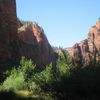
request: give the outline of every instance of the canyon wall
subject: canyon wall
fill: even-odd
[[[44,30],[37,24],[32,24],[20,25],[23,26],[18,29],[18,25],[20,21],[18,20],[16,12],[16,1],[14,0],[0,0],[0,65],[3,61],[4,64],[8,66],[10,62],[11,63],[19,61],[22,56],[24,56],[29,59],[33,59],[32,60],[37,66],[41,67],[41,68],[47,64],[51,63],[49,62],[54,62],[55,58],[55,54],[45,35]]]
[[[18,42],[17,27],[17,21],[16,8],[16,4],[15,0],[0,0],[0,62],[8,60],[16,60],[17,57],[19,53],[18,48]]]
[[[73,63],[76,64],[78,63],[82,65],[83,64],[84,64],[88,65],[92,63],[94,65],[99,64],[100,62],[100,17],[96,23],[96,25],[92,26],[89,31],[88,34],[88,38],[84,40],[83,40],[79,43],[77,43],[72,47],[68,49],[69,54],[71,55],[73,59]]]
[[[56,57],[55,59],[55,54],[45,35],[44,31],[38,24],[34,23],[32,24],[27,24],[23,25],[20,29],[19,27],[18,34],[20,41],[20,52],[21,56],[25,56],[26,58],[30,58],[34,61],[33,62],[37,64],[37,66],[41,68],[47,64],[49,64],[51,62],[55,61]]]

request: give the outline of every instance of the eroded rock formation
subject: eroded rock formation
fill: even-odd
[[[25,56],[27,58],[32,59],[34,63],[35,63],[40,67],[45,65],[48,64],[55,59],[53,50],[48,41],[45,35],[43,30],[39,25],[35,24],[29,24],[25,25],[18,29],[18,25],[20,22],[17,17],[16,12],[16,4],[15,0],[0,0],[0,62],[6,62],[5,64],[7,65],[7,61],[12,63],[12,61],[17,61],[19,57],[20,58],[22,57],[20,56]]]
[[[25,56],[26,58],[30,58],[40,67],[50,63],[51,62],[55,59],[53,50],[50,45],[44,33],[44,30],[37,24],[27,24],[25,25],[20,28],[19,29],[18,34],[20,41],[20,52],[21,56]]]
[[[88,35],[88,39],[86,39],[77,44],[77,47],[76,44],[71,48],[69,49],[68,50],[73,59],[74,64],[77,63],[77,60],[81,62],[80,63],[88,65],[88,64],[93,63],[95,66],[96,63],[100,63],[100,19],[99,19],[96,24],[96,25],[92,27],[89,31]]]

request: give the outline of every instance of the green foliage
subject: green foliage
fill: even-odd
[[[33,63],[31,59],[29,60],[25,59],[25,57],[22,57],[21,61],[20,62],[20,66],[18,68],[19,71],[22,72],[23,72],[25,78],[28,82],[28,78],[29,80],[34,73],[34,70],[36,65],[34,64]]]
[[[35,83],[37,82],[32,81],[34,82],[28,82],[28,90],[35,92],[34,93],[42,91],[41,90],[41,89],[39,85],[37,84]]]
[[[57,61],[57,67],[56,65],[58,72],[59,70],[59,75],[61,76],[65,74],[67,75],[65,76],[69,75],[68,76],[70,75],[70,70],[72,67],[71,60],[70,56],[66,53],[64,54],[59,55],[59,57]]]
[[[52,66],[51,64],[48,66],[46,66],[46,69],[39,73],[36,73],[33,77],[34,81],[41,86],[47,85],[51,83],[53,80]]]
[[[32,74],[33,69],[34,71],[35,66],[32,62],[31,60],[28,60],[23,57],[22,58],[20,62],[20,66],[18,68],[14,68],[10,71],[6,72],[8,73],[8,77],[6,79],[3,83],[2,88],[5,90],[10,90],[23,89],[27,89],[31,86],[27,86],[30,84],[28,84],[28,80],[30,77],[29,78],[30,74]]]
[[[24,72],[20,72],[18,71],[14,68],[11,72],[12,73],[8,76],[10,77],[7,77],[2,86],[3,89],[6,90],[10,90],[23,89],[26,85],[25,79],[23,73]]]
[[[67,64],[68,55],[64,54],[65,55],[59,55],[59,59],[57,60],[57,64],[54,69],[54,65],[53,67],[52,64],[48,65],[44,70],[40,72],[36,72],[35,67],[35,66],[32,62],[31,60],[24,59],[26,58],[24,57],[23,56],[20,62],[20,64],[18,68],[14,68],[10,71],[8,71],[8,76],[4,82],[3,83],[2,88],[6,90],[14,90],[25,89],[30,90],[34,92],[38,92],[50,89],[52,90],[54,88],[52,84],[53,84],[58,81],[61,81],[61,79],[64,75],[69,76],[70,76],[70,72],[71,64],[69,63]]]
[[[51,94],[63,100],[67,97],[74,96],[84,96],[83,93],[87,94],[86,95],[90,93],[90,94],[95,93],[92,91],[96,91],[96,92],[100,90],[100,83],[99,79],[100,75],[100,66],[99,64],[96,68],[89,66],[81,67],[80,70],[77,66],[77,68],[74,68],[71,62],[71,58],[70,57],[67,53],[63,51],[62,53],[58,55],[58,60],[56,61],[56,65],[54,66],[51,64],[47,66],[46,67],[45,69],[37,73],[35,68],[36,68],[35,64],[33,64],[31,60],[28,60],[24,58],[26,57],[22,57],[19,67],[15,68],[14,68],[10,71],[7,72],[7,76],[8,75],[6,79],[0,87],[1,89],[9,91],[10,90],[21,90],[32,91],[32,93],[36,95],[37,94],[44,93],[43,96],[46,94]]]

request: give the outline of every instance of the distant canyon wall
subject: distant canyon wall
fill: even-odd
[[[88,65],[92,63],[93,65],[100,64],[100,17],[96,23],[96,25],[92,26],[89,31],[88,34],[88,38],[84,40],[83,40],[79,43],[77,43],[72,47],[68,49],[69,54],[72,56],[73,62],[74,64],[78,64],[76,63],[83,65],[81,64],[85,64]]]

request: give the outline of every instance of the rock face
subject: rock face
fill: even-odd
[[[100,63],[100,19],[99,19],[96,24],[96,25],[92,27],[89,31],[88,35],[88,39],[84,40],[79,43],[75,44],[73,47],[68,50],[68,51],[72,57],[73,58],[73,62],[75,65],[78,61],[80,64],[86,64],[87,65],[91,63],[92,62],[95,66],[96,63]]]
[[[17,33],[17,22],[16,9],[16,5],[15,0],[0,0],[0,61],[11,60],[15,60],[17,57],[18,54],[17,41],[18,43],[17,38],[18,40]],[[15,46],[16,44],[16,48]]]
[[[55,59],[55,54],[48,41],[45,35],[43,30],[39,25],[35,24],[27,24],[23,26],[18,30],[18,25],[20,22],[17,17],[16,12],[16,4],[15,0],[0,0],[0,63],[2,62],[6,62],[7,65],[7,61],[12,63],[12,61],[16,61],[20,59],[16,59],[22,57],[20,56],[25,56],[27,58],[32,59],[34,63],[35,63],[40,67],[50,63],[52,60],[52,63]]]
[[[42,28],[37,24],[27,24],[25,25],[20,28],[19,29],[18,34],[20,41],[20,52],[21,56],[25,56],[27,58],[31,58],[34,62],[35,63],[41,68],[43,67],[40,67],[50,63],[51,62],[55,59],[55,55],[54,57],[55,53],[54,54],[53,50],[50,45],[46,37]]]

